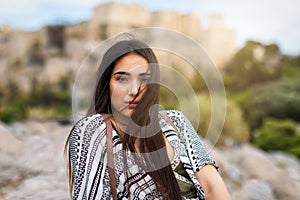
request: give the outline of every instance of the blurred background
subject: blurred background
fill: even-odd
[[[64,143],[73,123],[71,96],[76,73],[84,59],[89,55],[88,64],[98,67],[97,57],[90,54],[98,43],[120,32],[145,27],[159,27],[177,31],[200,43],[221,74],[225,86],[227,101],[227,111],[223,131],[215,147],[211,153],[221,168],[220,172],[234,199],[298,199],[300,184],[300,67],[300,13],[296,10],[300,3],[295,0],[287,0],[239,1],[235,0],[223,1],[194,0],[188,1],[175,0],[171,2],[147,1],[78,1],[62,1],[35,0],[20,2],[15,0],[1,1],[0,6],[0,193],[0,199],[68,199],[68,189],[64,165],[63,148]],[[186,63],[162,53],[157,56],[163,64],[173,67],[184,74],[196,93],[201,113],[201,120],[196,128],[200,136],[204,137],[209,126],[211,114],[211,99],[204,80],[199,75],[187,70]],[[162,87],[161,96],[161,104],[167,109],[180,109],[177,97],[166,89]],[[204,143],[210,148],[210,137]],[[87,95],[82,91],[82,99]],[[94,75],[87,72],[86,77]],[[170,81],[176,83],[171,77]]]

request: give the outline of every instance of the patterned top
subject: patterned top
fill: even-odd
[[[70,156],[72,164],[74,186],[73,187],[73,199],[87,200],[88,199],[112,199],[108,169],[107,164],[106,141],[106,129],[103,117],[99,114],[95,114],[81,119],[75,126],[70,139]],[[163,111],[173,121],[175,126],[178,128],[178,132],[174,129],[172,125],[168,124],[163,117],[159,116],[161,128],[169,142],[175,151],[175,156],[172,163],[173,167],[181,162],[197,191],[198,199],[205,199],[204,193],[194,173],[207,164],[211,164],[217,167],[203,145],[199,137],[189,121],[181,112],[173,110]],[[114,129],[112,132],[116,182],[118,199],[162,199],[160,194],[150,176],[144,171],[139,168],[132,157],[130,151],[123,152],[121,140]],[[124,167],[124,152],[126,155],[128,164]],[[181,178],[175,173],[176,179]],[[127,168],[125,173],[123,168]]]

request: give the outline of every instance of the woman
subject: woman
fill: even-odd
[[[94,93],[94,97],[86,117],[78,121],[72,130],[66,144],[66,148],[69,154],[70,187],[73,199],[111,199],[112,197],[122,199],[230,199],[228,192],[217,170],[214,162],[208,154],[188,119],[180,111],[158,111],[159,99],[159,67],[155,54],[146,44],[139,40],[129,39],[115,43],[105,54],[99,68],[97,85]]]

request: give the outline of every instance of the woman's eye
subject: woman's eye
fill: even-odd
[[[150,77],[142,77],[140,80],[140,81],[143,85],[143,83],[148,83],[150,79]]]
[[[122,77],[117,77],[117,81],[121,83],[123,82],[127,82],[125,81],[129,80],[125,77],[120,76]]]

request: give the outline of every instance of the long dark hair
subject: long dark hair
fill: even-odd
[[[144,169],[150,176],[154,182],[157,188],[165,199],[182,199],[181,193],[176,179],[170,164],[159,167],[161,163],[165,163],[168,158],[164,136],[159,124],[158,111],[160,87],[159,82],[159,68],[157,59],[151,48],[142,41],[134,39],[130,39],[116,42],[104,55],[98,71],[98,79],[93,98],[88,111],[87,115],[107,113],[111,113],[111,103],[109,86],[110,80],[116,61],[129,53],[135,53],[145,58],[149,64],[149,69],[151,76],[150,80],[143,92],[140,103],[136,108],[131,117],[131,122],[127,125],[126,131],[122,132],[123,150],[127,149],[138,154],[140,153],[147,156],[142,156],[143,159],[136,159],[138,165]],[[69,173],[70,191],[73,187],[72,169],[69,155],[67,156],[69,167]],[[66,152],[69,153],[69,144],[70,134],[65,147]],[[152,152],[160,152],[158,153],[150,153]]]

